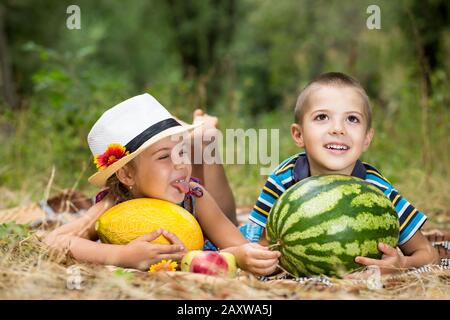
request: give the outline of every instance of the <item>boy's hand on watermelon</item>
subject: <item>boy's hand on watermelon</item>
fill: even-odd
[[[120,258],[120,264],[125,267],[135,268],[142,270],[148,270],[149,266],[159,262],[164,259],[167,260],[180,261],[186,252],[187,252],[182,242],[173,234],[166,230],[160,229],[142,236],[132,241],[123,247]],[[161,234],[172,244],[161,244],[149,243],[159,237]]]
[[[256,243],[248,243],[238,247],[234,253],[239,267],[243,269],[256,275],[269,275],[275,272],[277,268],[278,264],[278,258],[280,257],[281,253],[277,251],[272,251],[267,247],[262,246]]]
[[[375,259],[364,257],[359,256],[355,258],[355,262],[364,265],[369,266],[374,265],[379,267],[382,274],[390,273],[398,271],[399,269],[403,269],[405,266],[404,256],[399,253],[397,249],[383,243],[379,243],[378,246],[379,251],[383,253],[382,258],[380,259]]]

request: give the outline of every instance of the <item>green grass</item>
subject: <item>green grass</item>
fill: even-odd
[[[106,102],[96,104],[82,111],[91,113],[71,124],[70,117],[73,113],[71,109],[56,114],[34,106],[27,111],[0,114],[0,156],[3,160],[0,164],[0,206],[9,207],[43,199],[47,186],[51,185],[50,194],[55,193],[65,188],[75,187],[91,195],[95,195],[96,189],[87,183],[87,179],[94,171],[90,153],[86,140],[86,136],[91,124],[101,111]],[[413,106],[404,110],[390,113],[378,106],[374,106],[374,126],[376,133],[372,145],[362,158],[376,166],[411,202],[424,205],[421,209],[443,213],[450,203],[448,185],[450,163],[449,158],[450,114],[443,109],[444,113],[430,112],[428,121],[429,135],[425,138],[430,145],[428,152],[431,164],[424,163],[423,137],[421,133],[421,113],[416,101],[407,95],[404,102]],[[284,107],[277,111],[252,117],[241,111],[242,106],[233,105],[229,113],[226,107],[216,106],[216,111],[208,111],[220,117],[220,129],[233,128],[241,128],[245,130],[251,128],[278,128],[280,137],[279,146],[280,161],[301,150],[295,146],[290,136],[290,125],[292,121],[292,114],[289,107]],[[248,164],[243,165],[231,164],[225,166],[238,206],[253,205],[267,177],[260,175],[260,166]],[[432,185],[444,185],[434,189]],[[422,201],[427,198],[435,202]],[[186,116],[182,120],[190,121]]]

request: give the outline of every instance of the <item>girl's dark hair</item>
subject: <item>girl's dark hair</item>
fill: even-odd
[[[106,184],[105,186],[108,188],[109,192],[108,192],[115,200],[115,204],[117,204],[134,198],[129,188],[120,181],[117,177],[115,173],[112,176],[107,179]],[[133,171],[135,168],[134,164],[132,159],[130,162],[126,164],[126,166],[130,166]]]

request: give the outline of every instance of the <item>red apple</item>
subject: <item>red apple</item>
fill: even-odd
[[[189,271],[194,273],[198,273],[210,275],[228,276],[233,277],[236,272],[236,264],[233,256],[232,260],[228,255],[232,255],[227,253],[227,256],[225,256],[218,252],[214,251],[204,251],[196,250],[188,253],[182,260],[181,267],[182,265],[182,271]]]

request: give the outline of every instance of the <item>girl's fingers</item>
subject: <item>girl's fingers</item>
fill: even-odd
[[[184,253],[174,253],[172,254],[159,254],[158,256],[160,260],[169,260],[180,261],[183,257],[186,254]]]
[[[195,187],[201,188],[201,185],[194,181],[190,181],[189,183],[189,187],[192,188],[197,188]]]
[[[154,253],[155,251],[161,254],[169,254],[174,253],[185,254],[184,247],[185,246],[175,245],[176,244],[170,245],[159,245],[151,244],[151,247],[149,247],[149,251],[153,252]]]
[[[203,116],[204,115],[204,111],[201,109],[196,109],[193,114],[193,123],[195,123],[199,120],[198,118]]]
[[[274,258],[276,259],[260,260],[255,260],[249,263],[249,264],[255,268],[259,268],[263,269],[272,267],[277,265],[278,263],[278,258]]]
[[[141,236],[134,240],[135,241],[143,241],[150,242],[154,240],[159,237],[162,233],[163,230],[161,229],[159,229],[155,231],[148,234]]]
[[[268,268],[252,268],[251,272],[257,275],[266,276],[270,275],[276,271],[277,267],[276,265]]]
[[[255,250],[251,255],[253,258],[261,260],[275,259],[280,257],[281,255],[282,254],[278,251],[260,250]]]
[[[162,235],[173,244],[180,245],[180,246],[184,246],[183,242],[174,234],[166,230],[163,230]]]

